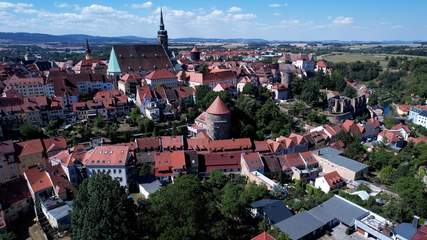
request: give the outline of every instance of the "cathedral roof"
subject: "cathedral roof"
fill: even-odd
[[[221,99],[218,95],[216,98],[206,111],[207,113],[212,114],[218,115],[229,114],[230,112],[230,111],[223,101]]]

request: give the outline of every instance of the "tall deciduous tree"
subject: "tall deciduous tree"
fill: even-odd
[[[135,239],[134,226],[136,222],[135,209],[132,201],[128,199],[124,188],[121,187],[118,182],[113,180],[110,176],[102,174],[96,174],[83,182],[80,186],[74,201],[74,207],[72,215],[72,236],[74,240],[95,240],[99,239],[114,240],[119,240]]]

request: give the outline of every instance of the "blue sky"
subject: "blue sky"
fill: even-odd
[[[189,37],[224,38],[262,38],[272,40],[427,40],[427,1],[423,0],[309,0],[223,0],[213,1],[191,0],[162,0],[140,1],[133,0],[85,1],[58,0],[48,1],[43,0],[31,1],[0,1],[0,31],[17,32],[21,31],[60,34],[79,33],[106,36],[116,36],[131,35],[147,37],[155,37],[158,28],[159,10],[161,6],[164,10],[166,27],[169,33],[170,38]]]

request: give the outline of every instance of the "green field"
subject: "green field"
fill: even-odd
[[[384,67],[388,66],[387,65],[387,61],[384,59],[388,56],[389,57],[395,56],[393,57],[399,57],[397,56],[403,57],[414,58],[418,57],[423,58],[427,58],[424,56],[400,55],[394,54],[369,54],[357,53],[337,52],[336,52],[328,54],[322,55],[317,58],[321,59],[325,59],[326,61],[335,62],[333,63],[341,62],[345,62],[366,61],[372,61],[374,62],[379,61],[381,66]]]

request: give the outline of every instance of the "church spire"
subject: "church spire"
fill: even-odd
[[[88,39],[86,39],[86,45],[85,56],[86,60],[88,60],[92,58],[92,57],[91,55],[92,51],[90,47]]]
[[[163,46],[166,51],[168,52],[168,35],[166,30],[165,27],[163,19],[163,12],[161,7],[160,12],[160,28],[158,32],[157,39],[158,39],[158,43]]]
[[[160,10],[160,30],[165,30],[165,28],[163,18],[162,7]]]

